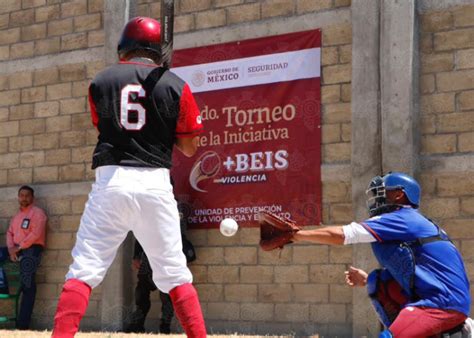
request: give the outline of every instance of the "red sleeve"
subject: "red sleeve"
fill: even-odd
[[[200,113],[199,109],[192,93],[188,85],[184,84],[183,91],[180,100],[180,110],[177,124],[176,129],[176,137],[193,137],[199,134],[203,129]]]
[[[97,113],[95,104],[92,98],[91,91],[91,87],[89,87],[89,92],[88,99],[90,107],[91,112],[91,116],[93,125],[97,128],[99,118]]]

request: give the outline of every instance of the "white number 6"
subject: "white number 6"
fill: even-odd
[[[141,85],[135,85],[129,84],[122,89],[121,94],[120,118],[120,122],[123,127],[128,130],[139,130],[145,125],[146,121],[146,111],[144,107],[139,103],[129,103],[129,97],[130,93],[137,93],[139,98],[145,97],[145,91]],[[129,111],[136,111],[138,114],[138,118],[137,122],[133,123],[129,121]]]

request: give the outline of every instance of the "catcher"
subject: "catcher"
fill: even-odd
[[[368,198],[367,202],[370,218],[362,222],[353,222],[344,226],[334,226],[313,230],[301,230],[294,222],[277,218],[267,213],[261,214],[261,247],[265,250],[272,250],[293,242],[304,241],[334,245],[362,243],[371,243],[374,255],[382,267],[369,274],[362,270],[352,267],[346,273],[346,281],[349,286],[365,286],[380,320],[387,329],[379,337],[428,337],[462,327],[469,314],[471,300],[468,280],[461,255],[446,233],[433,222],[419,212],[421,189],[416,180],[403,173],[390,173],[382,177],[378,176],[372,179],[367,190]]]

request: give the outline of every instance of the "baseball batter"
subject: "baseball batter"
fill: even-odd
[[[129,231],[133,232],[145,251],[153,271],[153,281],[160,290],[170,294],[176,314],[188,337],[206,337],[206,330],[197,293],[192,284],[192,276],[186,265],[186,258],[182,251],[179,215],[170,180],[171,157],[174,144],[186,156],[191,157],[197,151],[198,135],[202,129],[201,119],[197,105],[187,84],[174,74],[160,67],[160,24],[152,18],[138,17],[129,21],[124,28],[118,47],[119,62],[99,73],[92,82],[89,89],[89,100],[93,123],[99,131],[98,142],[93,155],[93,167],[96,177],[82,216],[75,246],[72,252],[73,262],[69,268],[59,301],[54,321],[53,337],[73,337],[86,310],[92,288],[100,284],[113,260],[119,247]]]

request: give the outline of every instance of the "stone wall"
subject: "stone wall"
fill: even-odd
[[[39,327],[51,327],[58,296],[71,258],[70,252],[73,245],[80,218],[94,173],[90,169],[91,153],[97,137],[96,131],[91,127],[90,116],[87,105],[87,90],[89,81],[104,65],[103,60],[94,57],[104,44],[103,19],[103,1],[89,0],[71,1],[5,0],[0,9],[0,58],[1,62],[0,81],[0,233],[5,234],[9,220],[17,211],[16,192],[21,184],[30,184],[36,189],[37,204],[45,209],[49,217],[47,240],[47,246],[37,278],[38,292],[34,313],[34,326]],[[94,292],[86,317],[97,322],[99,289]],[[3,244],[5,236],[0,236]]]
[[[423,197],[423,211],[445,228],[460,249],[465,261],[472,282],[474,275],[474,253],[472,244],[474,239],[474,127],[474,21],[474,4],[444,9],[440,11],[432,10],[421,15],[421,33],[420,55],[421,59],[420,92],[421,131],[422,136],[421,145]]]
[[[34,328],[50,328],[58,297],[71,258],[70,254],[81,215],[94,174],[90,168],[92,151],[97,135],[91,124],[87,101],[87,85],[96,73],[105,66],[105,0],[3,0],[0,10],[0,235],[5,233],[10,218],[17,210],[16,193],[20,184],[31,184],[37,191],[38,203],[49,215],[47,247],[38,276],[38,294],[34,314]],[[352,335],[353,292],[344,285],[344,270],[354,261],[352,248],[294,244],[277,253],[262,252],[258,247],[259,231],[255,228],[245,228],[232,238],[223,238],[217,230],[191,230],[188,235],[197,248],[198,260],[191,265],[208,326],[214,332],[322,334],[327,335]],[[181,0],[176,2],[175,48],[185,48],[318,28],[322,28],[322,84],[321,88],[323,223],[328,225],[345,224],[353,219],[351,161],[351,142],[351,82],[352,66],[351,0]],[[442,10],[431,7],[420,10],[420,103],[421,125],[420,178],[423,188],[423,210],[447,229],[464,255],[471,279],[474,275],[472,220],[474,211],[473,151],[474,137],[474,45],[473,6],[447,6],[444,2]],[[93,291],[90,305],[82,324],[83,329],[107,329],[107,309],[102,309],[100,286]],[[135,14],[160,17],[159,0],[135,0]],[[157,330],[159,314],[159,297],[155,291],[147,327]],[[129,303],[124,305],[126,315],[132,308]]]

